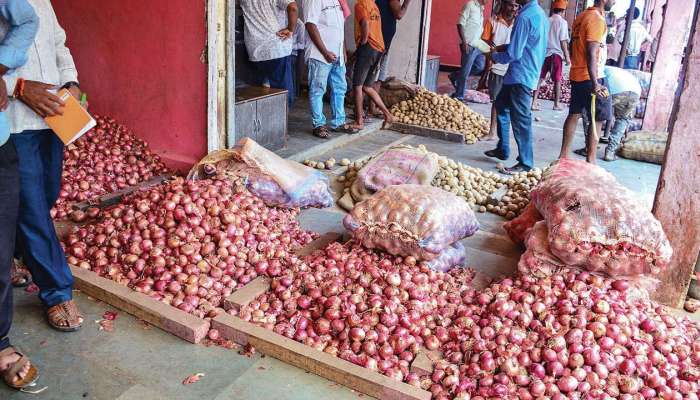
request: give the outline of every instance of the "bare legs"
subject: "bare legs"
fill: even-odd
[[[357,86],[353,88],[354,92],[355,102],[356,124],[352,128],[363,129],[364,127],[363,107],[364,99],[365,93],[370,99],[379,109],[384,116],[384,123],[383,127],[394,122],[394,119],[388,108],[385,105],[376,90],[370,86]]]
[[[569,157],[574,136],[578,121],[581,115],[579,114],[571,114],[567,116],[564,124],[562,145],[559,158],[561,159]],[[602,122],[595,122],[597,129],[595,133],[592,128],[593,124],[590,125],[588,134],[586,135],[587,149],[587,163],[596,164],[596,159],[598,139],[598,133],[602,128]]]

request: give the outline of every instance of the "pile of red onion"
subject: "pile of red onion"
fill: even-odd
[[[137,138],[130,129],[109,117],[95,116],[97,126],[64,150],[64,165],[62,179],[62,186],[57,203],[51,214],[55,219],[64,219],[71,211],[72,203],[87,201],[108,193],[149,180],[155,176],[169,172],[158,155],[154,154],[143,140]]]
[[[539,94],[538,98],[541,99],[554,101],[555,96],[554,83],[551,79],[547,78],[540,87]],[[561,93],[560,102],[566,104],[570,103],[571,95],[571,85],[569,79],[565,77],[561,83]]]
[[[243,185],[226,180],[185,181],[180,177],[159,186],[134,193],[118,206],[103,213],[103,219],[97,223],[73,229],[64,242],[69,263],[94,272],[185,311],[203,317],[236,289],[248,283],[259,275],[280,276],[297,257],[291,251],[315,239],[315,234],[301,230],[295,218],[300,210],[278,209],[265,206],[261,200],[248,192]]]
[[[282,276],[272,280],[271,290],[236,313],[243,320],[253,322],[312,347],[401,381],[419,384],[419,376],[409,371],[410,364],[421,348],[435,349],[448,340],[448,330],[463,295],[475,296],[474,290],[469,286],[474,272],[468,269],[454,269],[447,273],[436,272],[411,257],[401,258],[365,249],[358,245],[333,243],[323,250],[296,264]]]

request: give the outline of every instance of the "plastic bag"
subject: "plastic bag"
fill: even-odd
[[[639,131],[631,133],[624,139],[623,144],[619,152],[620,156],[625,158],[662,165],[667,145],[668,134],[663,132]]]
[[[529,230],[538,222],[542,220],[542,217],[534,204],[531,201],[525,208],[520,215],[512,220],[503,224],[504,229],[513,242],[520,244],[524,243]]]
[[[471,90],[471,89],[466,91],[464,99],[468,102],[480,104],[487,104],[491,102],[489,95],[476,90]]]
[[[669,265],[672,254],[672,249],[660,224],[645,205],[640,202],[635,194],[618,183],[612,175],[599,167],[580,160],[563,159],[544,173],[544,179],[531,193],[531,199],[546,222],[549,230],[549,242],[552,253],[568,266],[577,267],[593,272],[600,272],[612,277],[620,276],[657,275]]]
[[[215,151],[204,158],[189,172],[188,179],[202,179],[214,176],[229,176],[233,178],[243,178],[246,183],[246,187],[254,194],[262,199],[268,206],[288,208],[302,208],[309,207],[324,208],[332,206],[333,198],[329,186],[327,177],[321,172],[292,161],[281,158],[274,153],[260,146],[250,138],[243,138],[234,149]]]
[[[350,214],[345,217],[343,223],[357,241],[367,248],[375,248],[384,250],[393,255],[402,256],[412,256],[421,261],[430,261],[435,259],[449,246],[457,241],[474,234],[479,229],[479,224],[467,202],[453,194],[432,186],[414,185],[399,185],[387,187],[354,207]]]
[[[448,247],[435,259],[426,263],[428,267],[437,272],[447,272],[456,267],[465,267],[467,256],[466,250],[461,242],[457,242]]]

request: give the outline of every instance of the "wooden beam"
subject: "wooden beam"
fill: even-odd
[[[145,294],[136,292],[129,288],[107,279],[100,277],[92,271],[82,269],[74,266],[70,266],[75,282],[75,288],[90,296],[113,306],[172,334],[193,343],[198,343],[207,335],[210,325],[208,321],[196,317],[172,306],[153,299]]]
[[[207,57],[208,75],[207,79],[208,83],[207,120],[207,133],[208,153],[222,148],[219,138],[219,119],[218,115],[219,89],[218,57],[220,56],[218,53],[218,0],[207,0]]]
[[[341,233],[331,232],[322,235],[318,238],[310,243],[294,251],[295,254],[301,257],[307,256],[313,253],[314,251],[323,249],[331,243],[342,240],[343,236]]]
[[[270,280],[265,277],[258,277],[243,287],[234,292],[224,300],[224,309],[228,311],[232,309],[238,312],[243,307],[247,306],[248,304],[259,296],[267,292],[270,288]]]
[[[271,331],[254,325],[227,314],[221,314],[212,320],[212,327],[218,330],[224,338],[231,340],[241,345],[252,345],[257,351],[292,365],[310,372],[357,391],[376,398],[386,400],[427,400],[431,399],[431,393],[387,377],[377,372],[359,366],[334,356],[307,346]]]
[[[623,42],[621,46],[620,56],[619,54],[617,66],[621,68],[624,66],[624,62],[628,52],[627,48],[629,46],[631,27],[634,20],[634,12],[636,0],[631,0],[629,8],[627,12],[625,30]]]
[[[465,136],[459,133],[440,129],[429,128],[421,126],[402,123],[392,123],[387,128],[404,134],[427,137],[458,143],[465,143]]]
[[[232,148],[236,143],[237,139],[235,133],[235,114],[236,72],[235,68],[236,60],[236,36],[236,28],[235,24],[236,20],[236,0],[227,0],[227,7],[226,42],[226,88],[227,92],[226,97],[226,148]]]
[[[684,86],[681,93],[677,110],[672,117],[672,125],[653,209],[654,214],[661,223],[674,251],[670,269],[660,277],[660,285],[653,298],[661,303],[678,308],[682,307],[689,286],[691,274],[694,270],[700,251],[700,173],[700,136],[697,131],[697,124],[700,117],[700,99],[697,95],[700,91],[700,30],[696,19],[687,60],[687,67]],[[671,8],[675,2],[669,2],[667,7]],[[657,59],[660,63],[664,63],[665,59]]]
[[[685,49],[688,40],[692,17],[696,6],[694,1],[669,1],[667,4],[651,82],[643,125],[644,130],[668,131],[669,122],[675,100]]]

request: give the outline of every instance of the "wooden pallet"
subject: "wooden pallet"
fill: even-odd
[[[462,143],[466,142],[465,136],[456,132],[449,131],[402,123],[393,123],[388,126],[388,129],[396,131],[401,133],[432,138],[451,142]]]
[[[73,205],[73,209],[84,211],[91,207],[104,208],[119,204],[125,196],[142,189],[147,189],[161,184],[172,177],[172,175],[159,175],[141,183],[100,196],[93,200],[77,203]]]

